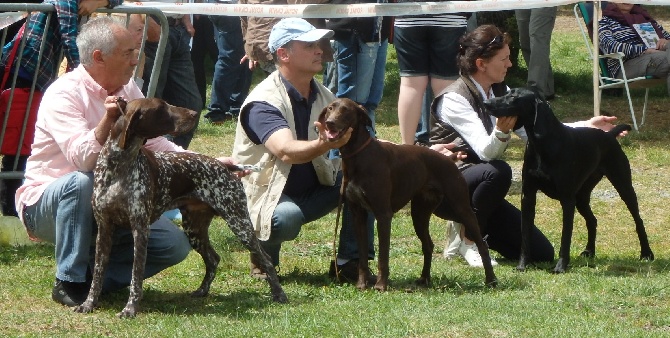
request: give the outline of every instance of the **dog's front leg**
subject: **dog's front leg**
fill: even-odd
[[[358,248],[358,278],[356,286],[359,290],[364,290],[367,286],[367,278],[368,280],[367,272],[369,271],[368,252],[368,240],[367,217],[367,213],[365,209],[358,204],[349,202],[348,207],[352,215],[353,221],[353,225],[356,237],[356,240]]]
[[[561,199],[560,201],[563,212],[563,226],[561,238],[561,246],[559,252],[559,259],[553,271],[555,273],[564,273],[567,269],[569,264],[570,258],[571,236],[572,236],[575,207],[576,203],[574,199]]]
[[[374,288],[379,291],[386,291],[388,287],[389,271],[389,262],[390,240],[392,213],[390,210],[386,213],[379,212],[379,215],[376,214],[378,236],[378,274],[377,281]],[[360,281],[360,274],[359,279]]]
[[[522,192],[521,211],[522,215],[521,226],[521,247],[519,261],[517,267],[517,271],[525,271],[526,266],[529,262],[530,250],[530,239],[534,225],[537,188],[535,183],[531,183],[530,180],[524,177],[522,183]]]
[[[97,305],[103,282],[106,267],[108,263],[112,244],[110,239],[112,238],[114,229],[115,228],[113,222],[109,219],[103,218],[100,214],[96,213],[95,215],[98,223],[98,231],[96,239],[95,261],[92,282],[87,298],[84,303],[76,307],[75,306],[75,311],[81,313],[90,313]]]
[[[139,301],[142,297],[142,289],[144,273],[147,255],[147,248],[150,229],[150,224],[148,219],[136,219],[130,219],[134,243],[134,257],[131,277],[129,298],[127,303],[123,310],[117,316],[120,318],[134,318],[139,310]]]

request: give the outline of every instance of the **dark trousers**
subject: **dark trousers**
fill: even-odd
[[[17,189],[22,185],[22,179],[4,179],[0,181],[0,207],[3,215],[8,216],[18,216],[15,204],[15,196]],[[19,171],[24,171],[25,169],[28,156],[26,155],[22,156],[18,156],[18,163],[16,169],[13,168],[16,156],[7,155],[3,155],[1,163],[0,171],[4,172]]]
[[[215,63],[219,52],[218,51],[215,39],[213,26],[207,15],[196,15],[193,20],[193,24],[195,31],[192,42],[191,54],[191,58],[193,65],[196,84],[202,100],[202,107],[206,107],[208,76],[205,65],[205,60],[208,56]]]
[[[511,184],[512,172],[508,164],[500,159],[488,162],[476,164],[463,170],[462,173],[468,185],[471,198],[471,204],[478,220],[482,236],[487,236],[487,241],[489,248],[497,252],[507,259],[516,260],[520,258],[521,240],[521,211],[505,199]],[[531,259],[535,261],[554,261],[554,247],[536,226],[531,237]],[[445,208],[449,206],[442,203],[435,212],[435,216],[446,218]]]

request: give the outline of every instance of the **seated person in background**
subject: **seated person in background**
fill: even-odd
[[[669,85],[668,89],[670,93],[670,50],[668,45],[670,34],[639,5],[635,5],[628,3],[609,3],[603,11],[603,17],[599,22],[598,34],[600,51],[607,54],[618,52],[624,53],[624,67],[627,78],[632,78],[649,75],[654,77],[667,79]],[[607,67],[611,77],[624,78],[618,61],[614,59],[607,59]],[[633,25],[645,24],[651,39],[644,39]],[[657,42],[644,42],[655,38]]]
[[[137,44],[123,22],[105,16],[91,20],[83,25],[77,40],[81,65],[55,80],[44,93],[45,104],[39,107],[33,151],[27,162],[25,181],[16,194],[17,209],[31,239],[55,243],[56,279],[52,292],[52,300],[67,306],[76,306],[84,301],[88,293],[94,261],[96,226],[92,213],[93,173],[99,153],[110,132],[111,127],[121,114],[114,101],[118,97],[131,100],[143,97],[140,89],[131,78],[138,61]],[[161,217],[150,228],[145,275],[145,279],[182,261],[192,249],[185,234],[165,217]],[[109,263],[103,283],[103,292],[114,291],[129,285],[133,261],[133,237],[129,228],[115,230]],[[163,137],[157,137],[146,142],[146,148],[155,151],[185,151]],[[222,162],[233,163],[231,159],[222,158]]]
[[[297,237],[303,225],[323,217],[337,207],[342,179],[339,159],[328,159],[327,152],[345,145],[351,135],[351,129],[339,141],[329,142],[323,127],[317,121],[321,110],[335,99],[334,95],[313,77],[322,71],[323,51],[320,46],[324,40],[333,36],[333,31],[316,28],[302,18],[285,18],[275,24],[269,35],[269,50],[273,55],[277,69],[251,91],[241,108],[237,126],[233,152],[233,157],[246,164],[258,164],[262,169],[243,179],[251,218],[263,249],[267,252],[275,266],[279,265],[280,250],[283,242],[293,240]],[[341,268],[340,278],[351,282],[358,278],[357,266],[358,252],[351,216],[345,204],[337,261],[331,262],[330,277],[335,275],[335,263]],[[373,238],[374,217],[368,217],[370,255],[374,253]],[[254,277],[263,279],[267,276],[252,259],[250,272]]]

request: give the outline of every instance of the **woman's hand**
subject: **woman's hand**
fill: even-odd
[[[496,128],[500,131],[507,134],[510,133],[510,132],[515,125],[517,120],[517,116],[506,116],[504,117],[500,117],[496,119]]]
[[[456,143],[449,143],[447,144],[434,144],[430,146],[430,149],[434,150],[450,158],[455,161],[464,159],[468,156],[465,152],[461,151],[452,152],[452,149],[456,147]]]
[[[600,129],[606,132],[610,130],[616,126],[612,123],[618,119],[614,116],[610,116],[601,115],[590,118],[592,119],[585,121],[585,126],[593,128]],[[624,130],[617,136],[620,137],[626,136],[628,132]]]

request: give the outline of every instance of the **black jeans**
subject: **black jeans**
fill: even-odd
[[[515,260],[519,259],[521,246],[521,211],[505,199],[511,184],[512,176],[511,168],[506,162],[499,160],[491,160],[493,161],[476,164],[464,169],[462,173],[468,185],[473,209],[477,217],[482,236],[488,235],[487,240],[490,249],[495,250],[506,259]],[[554,261],[554,249],[550,242],[536,226],[531,236],[530,255],[532,261]],[[445,210],[449,206],[444,203],[435,210],[435,215],[442,218],[446,218]]]

